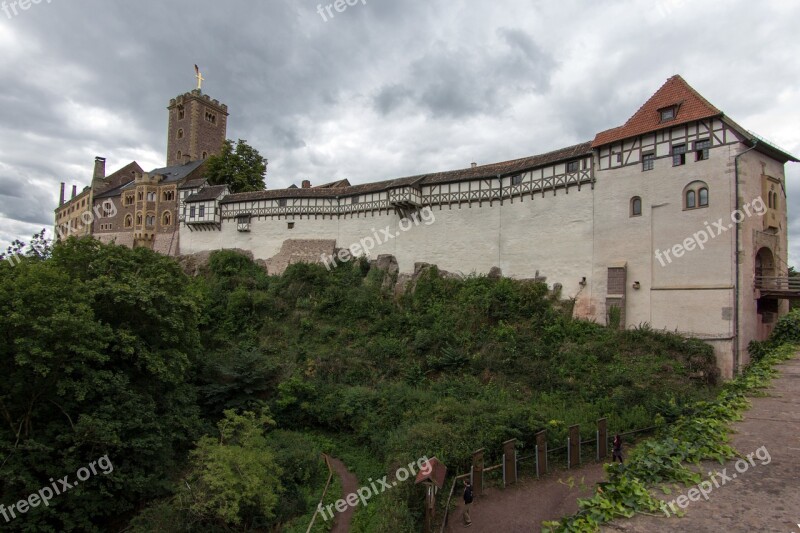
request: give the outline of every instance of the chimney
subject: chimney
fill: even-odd
[[[191,159],[189,158],[192,157],[188,154],[185,154],[183,157],[183,164],[187,164],[190,163]]]
[[[72,197],[73,199],[76,197],[77,193],[77,187],[78,186],[74,185],[72,187]]]
[[[478,166],[476,162],[472,162],[471,164],[471,168],[476,168]]]
[[[65,183],[61,181],[60,188],[60,194],[59,207],[63,206],[65,198]]]
[[[105,174],[106,170],[105,169],[106,159],[98,156],[95,159],[93,179],[97,180],[98,179],[103,179],[107,176]]]
[[[307,189],[311,188],[311,184],[310,180],[303,180],[302,183],[302,187],[303,189]]]

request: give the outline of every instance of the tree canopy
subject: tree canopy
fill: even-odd
[[[265,181],[268,161],[254,148],[247,144],[246,140],[239,139],[235,146],[232,140],[228,139],[224,143],[220,154],[209,157],[206,163],[206,177],[211,185],[228,185],[232,193],[246,192],[264,190],[266,186]]]

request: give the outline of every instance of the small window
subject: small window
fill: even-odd
[[[680,166],[685,164],[686,144],[679,144],[672,147],[673,166]]]
[[[709,196],[707,188],[704,187],[699,189],[698,194],[698,203],[699,207],[707,207],[709,204]]]
[[[190,218],[194,218],[195,216],[195,206],[193,205],[191,206],[190,207]]]
[[[163,226],[167,226],[171,225],[171,213],[169,212],[165,212],[162,216],[162,224]]]
[[[520,185],[522,182],[522,175],[516,175],[511,177],[511,184],[514,185]]]
[[[137,214],[136,221],[137,225],[140,226],[141,226],[143,221],[143,217],[142,214]]]
[[[654,153],[647,153],[643,155],[642,163],[643,167],[643,171],[648,171],[654,169],[655,155]]]
[[[177,108],[178,120],[181,120],[185,118],[185,107],[182,105],[178,105]]]
[[[184,136],[184,131],[183,129],[179,129],[177,132],[177,139],[182,139]]]
[[[251,216],[249,215],[243,215],[237,217],[237,231],[242,232],[250,232]]]
[[[641,216],[642,212],[642,202],[641,198],[637,196],[632,198],[630,202],[630,216],[632,217],[637,216]]]
[[[289,230],[290,230],[294,229],[295,225],[295,223],[293,222],[288,222],[287,226]]]
[[[697,207],[696,202],[696,192],[693,190],[689,190],[687,191],[686,192],[686,208],[689,209],[693,209]]]
[[[702,140],[696,142],[695,145],[696,161],[706,160],[709,159],[709,150],[711,146],[711,140]]]
[[[131,194],[125,196],[125,205],[128,206],[133,205],[134,201],[134,196]]]
[[[178,161],[181,161],[182,159],[182,151],[178,150],[180,151],[177,151],[177,157]]]
[[[144,193],[143,191],[139,191],[137,194],[138,201],[143,201],[144,199]]]
[[[199,208],[199,218],[204,218],[205,216],[205,205],[200,205]]]
[[[351,202],[353,204],[358,204],[360,199],[359,200],[359,196],[353,196]]]
[[[666,122],[674,120],[676,115],[676,110],[675,105],[667,108],[660,110],[660,116],[661,122]]]
[[[567,163],[567,173],[571,173],[578,172],[579,168],[579,161],[572,161]]]
[[[129,228],[132,227],[133,221],[132,217],[129,213],[125,218],[124,225],[125,228]]]
[[[278,202],[279,207],[286,207],[287,205],[287,199],[283,198],[285,199],[279,199]]]
[[[203,160],[207,159],[208,155],[208,153],[204,151],[203,153],[202,151],[202,158]]]

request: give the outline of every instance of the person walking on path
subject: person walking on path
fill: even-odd
[[[620,435],[616,434],[613,440],[612,445],[612,462],[614,462],[618,459],[621,465],[623,463],[622,448],[622,441]]]
[[[473,492],[472,487],[469,481],[465,479],[464,484],[465,487],[463,495],[464,503],[464,509],[462,515],[464,527],[468,527],[472,525],[470,514],[471,505],[473,501]]]

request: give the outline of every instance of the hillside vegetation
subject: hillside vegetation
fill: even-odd
[[[716,394],[715,358],[709,345],[644,326],[621,332],[571,318],[571,305],[540,283],[478,277],[451,279],[430,268],[399,298],[395,298],[390,275],[362,261],[330,271],[318,265],[292,265],[283,276],[267,276],[257,264],[234,252],[216,252],[197,277],[188,277],[174,260],[150,252],[73,239],[49,252],[33,254],[17,266],[0,265],[0,415],[0,502],[9,505],[106,454],[114,465],[113,473],[99,474],[2,526],[11,531],[118,531],[130,523],[133,531],[305,531],[328,475],[319,453],[336,454],[363,480],[382,477],[393,467],[436,455],[453,474],[467,471],[472,450],[485,447],[493,461],[502,442],[514,437],[531,447],[535,433],[546,427],[551,442],[562,444],[568,426],[579,423],[592,438],[596,419],[607,416],[613,431],[648,427],[657,419],[677,419],[683,407]],[[422,490],[410,481],[374,499],[356,513],[356,531],[416,531],[421,518]]]

